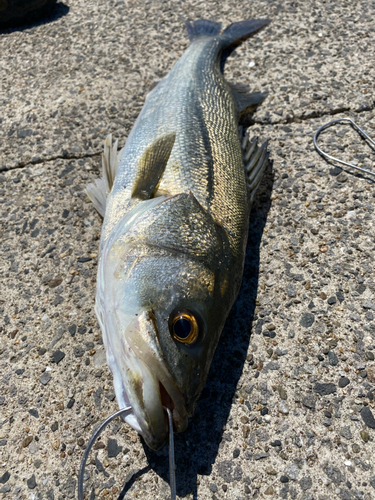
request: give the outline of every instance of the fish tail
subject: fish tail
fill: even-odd
[[[219,23],[208,20],[203,19],[197,20],[192,22],[187,20],[186,26],[190,43],[191,43],[196,39],[203,36],[207,37],[214,36],[218,35],[220,33],[222,25]]]
[[[223,31],[222,35],[223,39],[225,36],[227,47],[232,46],[236,47],[270,23],[270,19],[255,19],[253,20],[248,20],[237,22],[231,24]]]
[[[270,20],[268,19],[256,19],[232,23],[224,30],[220,36],[222,44],[220,67],[221,71],[223,72],[226,60],[235,49],[238,46],[243,42],[269,24]],[[203,19],[199,20],[186,22],[186,26],[190,43],[194,42],[197,38],[204,37],[213,37],[219,35],[222,25],[219,23],[208,20]]]
[[[220,68],[223,73],[226,60],[235,49],[247,39],[255,34],[271,22],[269,19],[255,19],[253,20],[248,20],[232,23],[224,30],[221,36],[223,47],[221,55]]]

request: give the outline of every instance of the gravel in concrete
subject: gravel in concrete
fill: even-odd
[[[375,2],[355,1],[269,2],[159,1],[65,1],[64,14],[49,22],[0,34],[0,172],[0,280],[0,410],[0,492],[4,498],[72,499],[77,497],[77,475],[83,452],[96,425],[117,408],[111,375],[107,369],[101,334],[94,312],[95,285],[101,220],[84,193],[85,186],[98,175],[103,141],[110,131],[123,144],[142,106],[149,87],[162,78],[187,47],[184,20],[206,18],[228,23],[254,17],[270,17],[273,24],[236,50],[226,69],[227,78],[270,93],[255,115],[250,134],[270,141],[271,162],[253,207],[242,291],[229,317],[202,397],[185,433],[176,437],[177,489],[179,498],[218,499],[279,498],[308,500],[349,499],[371,500],[375,497],[374,428],[375,365],[374,184],[371,179],[326,163],[314,150],[312,139],[317,128],[336,117],[350,116],[373,137],[375,128],[373,87],[375,38],[373,27]],[[167,448],[155,454],[143,446],[138,434],[121,422],[114,422],[95,445],[86,472],[84,485],[87,498],[123,498],[164,499],[169,497]],[[322,134],[319,143],[329,152],[375,171],[374,153],[349,127],[339,126]]]

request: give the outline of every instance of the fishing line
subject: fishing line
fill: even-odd
[[[375,147],[375,141],[355,123],[351,118],[345,117],[345,118],[334,120],[325,124],[319,128],[316,132],[314,136],[314,145],[317,151],[323,158],[331,160],[350,167],[362,172],[364,172],[372,176],[375,176],[375,172],[370,171],[366,169],[359,167],[351,163],[341,160],[330,155],[325,152],[318,146],[317,141],[318,137],[322,131],[328,128],[337,123],[349,123],[353,127],[355,131],[365,139],[369,141],[371,145]]]
[[[128,406],[128,407],[121,409],[114,413],[101,423],[90,439],[84,453],[81,463],[78,481],[78,500],[83,500],[83,489],[84,473],[88,456],[96,440],[111,421],[120,416],[125,417],[133,412],[132,406]],[[170,478],[171,500],[176,500],[175,456],[174,451],[173,422],[172,413],[169,408],[163,407],[166,411],[168,416],[169,434],[169,460]]]
[[[176,500],[176,487],[175,468],[176,470],[175,463],[174,446],[174,442],[173,423],[172,412],[170,408],[164,407],[167,412],[168,417],[169,429],[169,462],[170,480],[171,496],[171,500]]]

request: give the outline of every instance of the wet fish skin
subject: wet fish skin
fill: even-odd
[[[108,364],[113,373],[116,396],[120,407],[131,404],[135,413],[126,421],[142,434],[147,444],[154,449],[160,448],[167,438],[167,427],[162,403],[172,405],[175,430],[184,430],[205,384],[211,363],[223,326],[239,290],[242,274],[251,201],[265,166],[265,149],[259,152],[259,158],[251,163],[248,183],[238,129],[241,114],[255,101],[238,94],[225,80],[221,70],[226,58],[237,45],[267,24],[267,19],[232,24],[219,36],[220,25],[209,21],[187,23],[191,45],[165,78],[148,94],[145,104],[126,142],[118,169],[114,148],[107,144],[107,170],[113,171],[87,190],[97,208],[104,215],[97,284],[96,311],[103,334]],[[171,323],[176,311],[191,311],[197,321],[199,334],[195,343],[189,345],[176,341],[171,334]],[[109,179],[117,167],[117,172],[113,185]]]

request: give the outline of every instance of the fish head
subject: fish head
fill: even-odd
[[[180,432],[186,428],[188,417],[192,415],[199,396],[204,386],[221,331],[233,301],[230,292],[229,265],[230,253],[224,232],[191,193],[174,196],[164,196],[141,202],[113,229],[110,236],[103,246],[99,265],[96,310],[102,328],[108,363],[114,377],[115,391],[120,407],[133,406],[133,414],[126,419],[144,438],[150,448],[159,449],[167,440],[168,428],[164,406],[172,409],[174,430]]]

